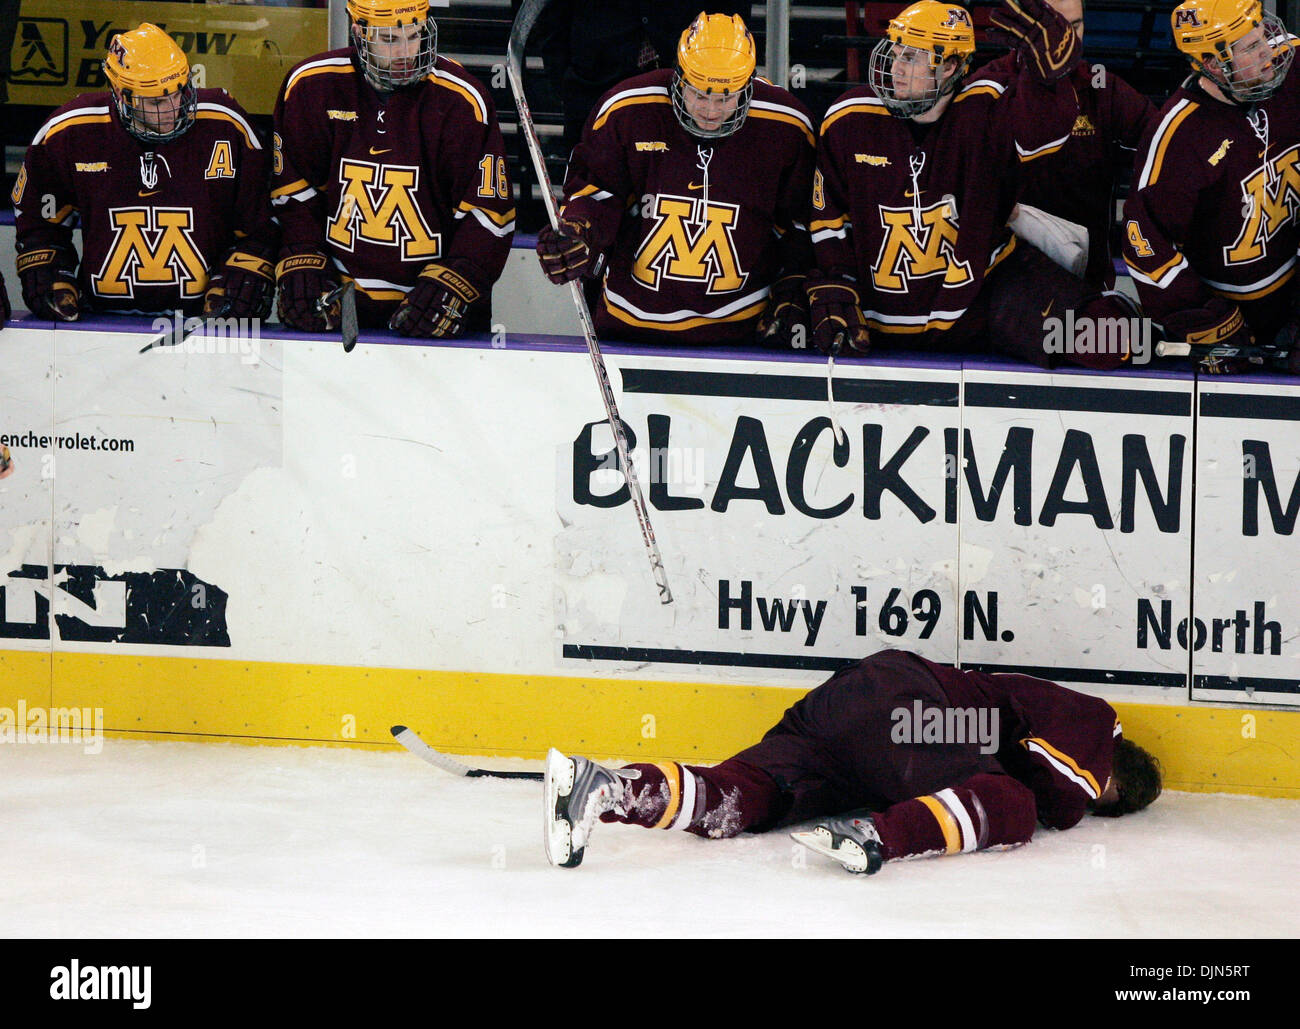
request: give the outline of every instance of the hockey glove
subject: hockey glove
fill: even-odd
[[[264,319],[269,315],[274,292],[274,268],[270,261],[239,250],[229,255],[223,263],[211,276],[204,299],[203,316]]]
[[[1174,340],[1183,339],[1191,348],[1191,357],[1201,373],[1212,375],[1233,375],[1245,373],[1260,365],[1261,361],[1251,362],[1249,353],[1256,350],[1255,340],[1238,307],[1216,296],[1206,307],[1181,312],[1166,319],[1164,325],[1167,335]]]
[[[763,345],[784,349],[802,349],[807,347],[808,335],[808,302],[805,287],[806,277],[802,275],[787,275],[776,282],[772,287],[768,305],[757,325],[757,339]]]
[[[470,306],[482,294],[466,278],[446,266],[434,263],[426,266],[421,272],[416,284],[406,296],[390,320],[389,327],[406,337],[440,338],[455,336],[461,331]]]
[[[558,231],[547,224],[539,231],[536,248],[544,272],[553,284],[562,285],[580,277],[591,267],[593,257],[588,236],[592,224],[584,220],[560,219]]]
[[[338,325],[340,316],[337,303],[323,308],[323,302],[340,284],[329,267],[328,259],[317,251],[284,256],[276,267],[276,283],[278,291],[278,310],[280,322],[300,331],[316,333],[328,332]]]
[[[1003,5],[991,13],[992,26],[986,34],[990,41],[1017,50],[1026,64],[1042,81],[1051,82],[1063,78],[1071,72],[1078,61],[1079,51],[1078,36],[1065,18],[1043,0],[1003,0]]]
[[[64,321],[76,321],[81,314],[80,295],[76,282],[75,257],[65,251],[53,248],[43,248],[20,253],[16,259],[24,301],[30,311],[38,317]]]
[[[12,312],[3,275],[0,273],[0,328],[4,328],[11,316]]]
[[[809,276],[808,297],[814,344],[824,353],[837,355],[846,349],[862,354],[870,351],[870,337],[857,290],[851,282],[827,278],[817,272]]]

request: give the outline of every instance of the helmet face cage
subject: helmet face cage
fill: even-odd
[[[183,135],[195,122],[197,106],[197,93],[188,75],[183,85],[177,90],[155,96],[139,94],[129,88],[113,89],[122,126],[136,139],[147,144],[165,143]],[[161,127],[174,115],[170,130]]]
[[[700,89],[688,81],[679,67],[673,77],[670,89],[674,113],[684,129],[697,138],[708,139],[724,138],[735,133],[745,121],[753,95],[753,77],[737,91],[726,90]],[[705,128],[698,123],[688,108],[688,103],[698,110],[702,107],[707,108],[717,105],[725,109],[727,99],[735,98],[734,109],[728,112],[716,128]]]
[[[437,28],[434,20],[427,16],[407,22],[389,25],[369,24],[361,20],[354,21],[351,38],[366,80],[378,91],[386,93],[422,81],[433,69],[437,51]],[[413,26],[418,26],[418,31],[413,31]]]
[[[1245,35],[1232,42],[1221,41],[1214,44],[1214,54],[1205,53],[1203,61],[1191,58],[1193,66],[1200,75],[1210,80],[1228,97],[1239,104],[1254,104],[1269,98],[1281,87],[1285,80],[1294,56],[1293,48],[1284,42],[1289,37],[1285,26],[1274,14],[1264,14],[1258,24],[1262,31],[1262,40],[1252,43],[1244,43]],[[1265,67],[1255,69],[1254,73],[1249,75],[1236,66],[1234,50],[1239,61],[1253,46],[1268,46],[1272,52]],[[1218,60],[1218,68],[1212,72],[1203,62],[1211,56]]]
[[[869,66],[868,81],[878,97],[895,117],[910,118],[924,114],[932,109],[944,96],[955,92],[970,62],[970,56],[964,58],[953,73],[945,80],[940,81],[944,59],[935,51],[912,46],[886,38],[880,41],[872,51]],[[904,88],[907,95],[901,97],[894,75],[895,64],[900,61],[915,65],[922,64],[929,69],[930,83],[928,87],[918,91],[909,84]]]

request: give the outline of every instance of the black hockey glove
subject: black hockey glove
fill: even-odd
[[[64,321],[76,321],[81,312],[80,294],[76,282],[76,257],[64,250],[53,248],[42,248],[20,253],[16,259],[24,301],[30,311],[38,317]]]
[[[1231,375],[1242,374],[1262,367],[1254,337],[1239,308],[1227,301],[1215,296],[1206,307],[1181,312],[1166,319],[1164,325],[1167,337],[1174,340],[1184,340],[1191,348],[1191,358],[1201,373],[1211,375]],[[1251,361],[1252,351],[1257,360]]]
[[[320,253],[312,251],[282,257],[276,268],[279,319],[286,325],[303,332],[324,333],[338,326],[340,315],[337,302],[323,310],[322,303],[340,284],[330,268],[328,259]]]
[[[481,295],[479,290],[463,276],[446,266],[434,263],[426,266],[421,272],[416,284],[405,297],[390,320],[389,327],[406,337],[442,338],[455,336],[461,331],[470,306]]]
[[[1065,18],[1043,0],[1003,0],[1003,5],[991,13],[992,26],[986,33],[991,42],[1017,50],[1026,64],[1042,81],[1051,82],[1063,78],[1073,70],[1079,58],[1079,38]]]
[[[808,276],[809,311],[814,343],[823,353],[834,354],[847,350],[866,355],[871,347],[869,330],[861,306],[859,295],[854,284],[848,281],[828,278],[819,272]]]
[[[768,305],[757,325],[757,339],[762,345],[783,349],[805,349],[808,345],[809,330],[808,299],[806,289],[806,277],[802,275],[787,275],[777,281],[772,287]]]
[[[562,285],[580,277],[587,272],[592,263],[592,253],[588,236],[592,225],[584,220],[560,219],[558,231],[547,224],[539,231],[536,248],[544,272],[553,284]]]
[[[0,274],[0,328],[4,327],[12,315],[12,311],[5,284],[5,281],[2,274]]]
[[[270,261],[237,249],[228,256],[219,268],[211,275],[204,299],[203,316],[264,319],[270,314],[275,282],[274,268]]]

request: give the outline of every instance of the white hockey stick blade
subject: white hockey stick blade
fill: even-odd
[[[424,742],[415,731],[403,725],[393,725],[390,730],[395,740],[409,752],[430,764],[451,774],[463,777],[483,777],[532,780],[540,782],[543,778],[543,773],[522,771],[501,771],[471,767],[447,755],[437,751]]]

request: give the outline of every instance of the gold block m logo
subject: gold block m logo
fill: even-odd
[[[662,277],[689,282],[707,283],[707,293],[714,294],[733,292],[742,288],[748,276],[740,267],[732,235],[740,218],[738,205],[709,203],[706,208],[702,199],[659,194],[650,213],[655,222],[638,250],[632,272],[634,279],[653,290],[659,290]]]
[[[327,235],[330,241],[342,249],[353,252],[356,238],[378,245],[401,246],[401,260],[429,260],[440,255],[440,234],[432,234],[414,199],[421,170],[413,166],[390,165],[344,159],[340,164],[339,179],[343,188],[337,208],[327,222]],[[372,203],[372,196],[377,197],[377,203]]]
[[[134,298],[136,286],[180,285],[183,298],[203,296],[208,280],[206,261],[193,241],[194,216],[192,208],[163,208],[137,207],[109,209],[109,220],[115,235],[100,271],[90,279],[96,295],[115,298]]]
[[[1267,243],[1282,227],[1294,219],[1300,206],[1300,146],[1294,146],[1273,159],[1271,168],[1260,168],[1242,183],[1242,192],[1245,199],[1243,228],[1236,241],[1224,250],[1225,262],[1235,264],[1251,263],[1267,254]]]
[[[972,274],[969,263],[956,260],[957,226],[952,219],[951,208],[947,201],[942,200],[921,211],[920,225],[915,225],[915,211],[911,208],[880,208],[881,221],[887,233],[873,270],[873,282],[878,289],[890,292],[907,292],[909,280],[937,275],[944,276],[944,286],[959,286],[971,280]]]

